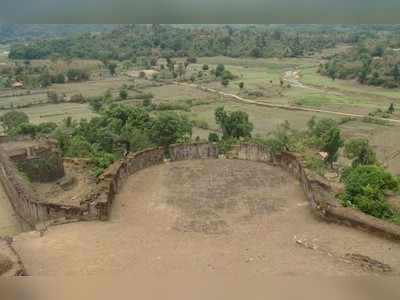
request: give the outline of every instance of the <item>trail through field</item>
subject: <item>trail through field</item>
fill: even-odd
[[[368,115],[349,113],[334,111],[319,109],[309,108],[289,105],[279,104],[262,101],[257,100],[247,99],[235,94],[227,93],[192,83],[192,84],[180,82],[174,82],[174,84],[188,86],[201,89],[201,90],[210,92],[218,94],[225,97],[233,98],[238,101],[249,104],[257,105],[266,107],[277,108],[281,109],[302,111],[320,113],[330,114],[339,116],[355,118],[360,118],[362,119],[368,117]],[[400,120],[387,118],[379,118],[375,117],[374,119],[384,121],[391,122],[396,124],[400,124]],[[299,82],[298,84],[306,87]]]

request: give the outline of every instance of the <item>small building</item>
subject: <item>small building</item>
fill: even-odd
[[[323,151],[319,152],[318,153],[319,157],[324,160],[327,158],[329,154],[326,152],[321,152]]]
[[[19,88],[23,88],[24,86],[24,84],[22,82],[18,81],[17,81],[12,84],[12,88],[18,89]]]

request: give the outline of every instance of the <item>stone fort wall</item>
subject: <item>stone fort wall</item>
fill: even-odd
[[[98,179],[96,190],[93,198],[77,207],[70,207],[62,205],[38,202],[34,197],[29,188],[16,173],[11,161],[0,152],[0,181],[4,186],[17,213],[32,226],[45,222],[62,222],[86,220],[108,220],[115,196],[123,185],[126,178],[145,168],[161,164],[168,160],[173,161],[212,158],[217,160],[220,156],[216,145],[207,143],[196,143],[194,144],[180,144],[170,146],[167,156],[163,148],[153,148],[134,153],[129,153],[124,159],[114,162]],[[301,158],[291,153],[285,153],[272,157],[264,146],[252,144],[241,144],[233,146],[231,150],[223,156],[227,159],[240,159],[272,164],[285,170],[300,181],[304,192],[315,215],[327,221],[340,223],[363,229],[396,240],[400,240],[400,226],[369,216],[355,209],[342,207],[334,198],[334,194],[328,182],[307,171],[304,167]]]

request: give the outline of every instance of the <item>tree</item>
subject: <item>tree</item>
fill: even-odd
[[[89,75],[86,71],[79,69],[69,69],[66,74],[68,81],[75,82],[84,81],[89,79]]]
[[[216,122],[220,127],[223,133],[223,138],[234,138],[238,139],[242,137],[251,137],[251,133],[253,129],[253,124],[249,121],[249,117],[247,113],[242,111],[226,112],[224,107],[218,107],[215,111],[215,116]]]
[[[393,69],[392,71],[392,75],[395,81],[398,82],[400,81],[400,64],[396,64]]]
[[[111,63],[107,63],[107,65],[106,65],[112,77],[113,76],[117,73],[116,72],[117,64],[113,62]]]
[[[119,95],[122,100],[126,100],[128,96],[128,92],[124,89],[122,89],[121,91],[120,89]]]
[[[328,153],[328,155],[325,160],[326,162],[331,164],[331,168],[335,160],[336,162],[338,158],[338,154],[339,148],[343,146],[343,142],[342,138],[341,140],[340,129],[336,127],[330,130],[327,134],[323,136],[323,141],[322,150]]]
[[[241,90],[244,88],[244,82],[239,82],[239,84],[238,85]]]
[[[393,114],[395,112],[394,103],[391,103],[387,111],[389,114]]]
[[[60,73],[59,73],[54,77],[53,82],[56,83],[61,84],[65,83],[65,78],[64,74]]]
[[[6,113],[0,117],[0,122],[3,128],[7,134],[11,134],[16,130],[18,126],[22,124],[29,123],[29,118],[27,114],[23,112],[14,110],[13,110]]]
[[[225,69],[225,66],[222,64],[218,64],[215,71],[215,75],[216,77],[220,77],[222,76]]]
[[[225,86],[225,87],[229,85],[229,79],[222,79],[221,82],[222,85]]]
[[[102,109],[106,102],[104,98],[105,97],[98,96],[94,96],[96,97],[92,97],[88,98],[89,105],[91,109],[95,112],[99,112]]]
[[[207,64],[203,64],[202,69],[204,71],[205,71],[209,70],[209,66]]]
[[[41,73],[38,80],[39,80],[39,83],[41,87],[45,88],[51,85],[51,78],[48,72],[46,71]]]
[[[352,159],[352,166],[355,167],[359,165],[368,165],[377,164],[377,159],[375,153],[369,144],[368,140],[364,139],[353,139],[346,142],[345,146],[345,150],[344,152],[347,158]]]
[[[185,69],[184,65],[181,63],[179,63],[178,66],[178,71],[177,69],[178,75],[181,79],[182,77],[185,73],[186,72]]]
[[[212,143],[218,142],[219,141],[219,137],[217,133],[213,132],[210,132],[208,136],[208,141]]]
[[[358,75],[359,82],[361,83],[365,83],[367,79],[370,72],[370,69],[368,65],[367,64],[363,64],[363,65]]]
[[[184,141],[192,135],[192,124],[185,116],[179,115],[174,112],[163,112],[155,119],[151,128],[151,140],[156,144],[162,146],[167,146],[175,143]]]
[[[47,93],[47,97],[49,101],[50,102],[55,104],[59,102],[59,98],[58,94],[54,91],[48,91]]]
[[[329,66],[327,72],[328,70],[328,74],[330,78],[334,81],[336,79],[337,75],[337,70],[336,61],[332,62]]]

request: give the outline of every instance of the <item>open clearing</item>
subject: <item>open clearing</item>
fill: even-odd
[[[298,182],[281,170],[266,164],[234,160],[200,160],[169,163],[145,169],[129,177],[115,201],[110,222],[83,222],[52,227],[41,237],[36,233],[26,233],[17,237],[14,245],[20,254],[30,275],[73,275],[134,273],[138,276],[146,274],[165,276],[183,275],[188,276],[199,273],[230,274],[241,277],[256,276],[267,274],[294,275],[356,275],[369,273],[356,261],[343,258],[349,253],[364,255],[388,264],[397,272],[400,268],[398,257],[400,245],[348,227],[322,222],[312,215]]]

